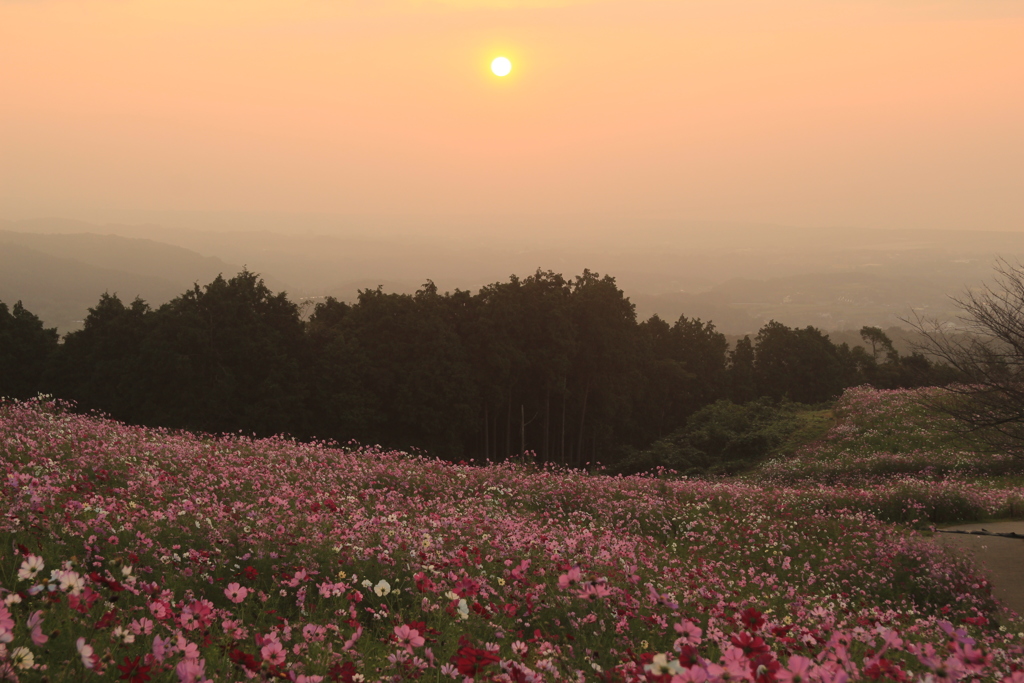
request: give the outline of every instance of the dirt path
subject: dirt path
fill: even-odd
[[[967,549],[976,559],[980,568],[986,573],[993,587],[994,596],[1012,610],[1024,616],[1024,539],[940,533],[935,536],[938,542],[948,547]],[[984,529],[996,533],[1014,532],[1024,535],[1024,521],[1004,521],[953,526],[945,529],[967,531]]]

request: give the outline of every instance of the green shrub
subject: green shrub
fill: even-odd
[[[794,450],[798,446],[823,435],[831,423],[829,411],[815,410],[805,405],[788,402],[776,402],[766,397],[740,405],[724,399],[707,406],[690,416],[685,427],[655,442],[648,449],[630,451],[620,461],[609,467],[609,473],[627,475],[663,468],[687,475],[733,475],[770,455]]]

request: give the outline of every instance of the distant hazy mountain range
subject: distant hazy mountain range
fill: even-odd
[[[196,283],[204,284],[220,273],[230,277],[244,266],[261,274],[274,291],[286,290],[292,299],[311,301],[329,295],[352,300],[359,289],[383,285],[386,291],[413,292],[429,278],[443,290],[470,289],[542,268],[573,276],[586,268],[615,276],[644,318],[656,313],[669,320],[685,315],[713,321],[726,334],[752,333],[771,318],[792,326],[814,325],[826,330],[858,329],[862,325],[889,327],[915,312],[945,320],[955,320],[956,308],[948,298],[989,279],[997,256],[1014,261],[1024,256],[1024,233],[960,231],[816,230],[777,227],[647,222],[617,230],[533,229],[505,226],[487,231],[439,229],[430,235],[399,230],[318,232],[251,230],[196,230],[150,225],[100,225],[57,218],[26,221],[0,221],[0,301],[10,304],[18,300],[62,332],[75,329],[104,290],[128,300],[138,296],[157,306]]]
[[[158,305],[180,294],[195,282],[207,283],[220,273],[233,274],[240,268],[213,257],[206,257],[186,249],[145,239],[134,239],[113,235],[88,234],[37,234],[0,230],[0,300],[10,305],[19,300],[31,311],[42,318],[48,326],[55,326],[62,332],[78,328],[89,307],[94,306],[103,292],[116,294],[127,302],[137,297]]]

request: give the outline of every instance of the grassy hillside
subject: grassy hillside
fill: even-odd
[[[13,680],[233,681],[238,680],[348,681],[379,680],[773,682],[869,680],[1004,681],[1023,663],[1024,625],[998,613],[988,586],[964,560],[944,552],[907,526],[893,526],[872,512],[878,496],[898,496],[899,487],[880,482],[876,491],[825,485],[811,478],[727,481],[598,476],[515,465],[454,465],[400,453],[228,436],[216,438],[133,427],[67,412],[58,404],[35,401],[0,407],[0,461],[4,515],[0,519],[0,583],[7,598],[0,612],[0,668]],[[1001,489],[985,503],[994,509],[1022,491]]]
[[[1024,475],[1024,463],[1004,454],[984,453],[977,445],[954,434],[948,417],[931,412],[921,402],[920,398],[935,393],[936,389],[880,391],[865,386],[847,390],[835,406],[834,413],[837,422],[827,433],[797,449],[792,457],[780,457],[763,464],[756,473],[757,477],[781,482],[806,480],[830,483],[874,484],[880,480],[919,479],[937,482],[992,477],[1011,477]]]

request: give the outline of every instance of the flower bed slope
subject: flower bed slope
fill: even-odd
[[[35,401],[0,407],[0,587],[0,676],[13,680],[237,681],[568,680],[789,683],[911,679],[1021,681],[1021,635],[999,628],[989,588],[966,564],[912,533],[898,533],[864,505],[848,504],[846,489],[627,477],[616,478],[510,465],[472,467],[373,449],[352,450],[280,439],[213,438],[135,427],[70,413],[51,403]]]

